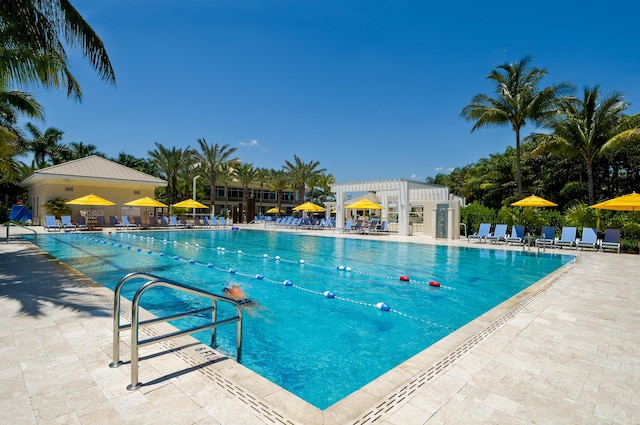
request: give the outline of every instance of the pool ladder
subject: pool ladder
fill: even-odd
[[[230,299],[173,281],[149,274],[140,272],[133,272],[123,277],[116,286],[114,294],[113,331],[113,361],[109,366],[114,369],[124,363],[119,360],[120,338],[120,331],[131,328],[131,384],[127,386],[128,391],[137,389],[142,385],[138,380],[138,351],[139,347],[210,329],[212,330],[211,346],[216,347],[216,327],[237,322],[236,361],[240,362],[242,349],[242,309],[238,303]],[[139,321],[139,306],[141,297],[147,290],[159,286],[163,286],[211,299],[211,306],[186,312],[144,321]],[[211,322],[203,325],[154,337],[139,341],[139,330],[140,326],[169,321],[211,311]],[[132,300],[131,323],[127,324],[120,324],[121,298],[121,292],[125,283],[134,279],[150,279],[138,289]],[[217,321],[217,301],[229,303],[235,307],[238,315]]]

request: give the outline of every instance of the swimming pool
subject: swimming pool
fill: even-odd
[[[162,232],[74,233],[50,235],[38,238],[38,244],[53,255],[88,276],[113,289],[120,278],[131,271],[145,271],[220,294],[225,284],[238,283],[258,304],[248,307],[244,325],[243,364],[320,409],[328,407],[571,260],[571,256],[553,254],[543,255],[513,251],[435,246],[374,240],[307,236],[278,232],[248,231],[183,231]],[[176,297],[191,297],[160,290],[143,305],[150,311],[163,316],[178,301]],[[219,350],[233,356],[235,348],[235,327],[223,327],[218,330]],[[379,303],[389,305],[389,311],[380,310]],[[200,336],[204,343],[210,342],[206,333]],[[136,288],[132,288],[124,293],[130,298]],[[327,290],[336,295],[333,299],[325,295]],[[399,276],[408,276],[410,281],[400,281]],[[440,287],[429,286],[431,281],[440,283]]]

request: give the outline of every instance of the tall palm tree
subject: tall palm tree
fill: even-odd
[[[48,128],[43,132],[31,122],[28,122],[24,127],[31,133],[32,139],[26,143],[26,150],[33,153],[36,166],[40,169],[48,165],[48,159],[55,163],[54,159],[58,158],[63,145],[60,143],[64,134],[63,131],[53,127]]]
[[[68,68],[68,58],[64,46],[79,50],[104,81],[115,85],[115,74],[103,43],[95,32],[72,5],[69,0],[14,0],[3,2],[0,10],[0,75],[6,76],[22,85],[33,83],[55,88],[66,83],[68,95],[79,99],[81,95],[80,87]]]
[[[325,169],[320,169],[316,168],[320,165],[319,161],[311,161],[307,163],[303,161],[295,154],[293,163],[287,160],[283,168],[289,174],[290,182],[294,189],[297,189],[298,193],[298,200],[300,205],[305,202],[306,185],[311,183],[319,176],[327,170]]]
[[[597,85],[592,88],[584,87],[583,99],[564,99],[561,103],[560,112],[547,126],[554,131],[550,134],[535,134],[533,138],[540,143],[532,154],[555,153],[567,157],[573,157],[578,156],[582,158],[586,167],[588,181],[589,203],[594,205],[595,201],[593,166],[594,160],[601,152],[607,143],[621,134],[620,123],[624,112],[630,105],[623,100],[623,95],[617,91],[603,98]]]
[[[237,180],[242,184],[243,188],[243,203],[245,210],[248,215],[248,208],[247,210],[249,195],[249,186],[257,181],[259,176],[259,169],[254,168],[252,164],[246,164],[246,163],[239,166],[234,169],[234,173]],[[245,215],[245,220],[249,222],[249,218]]]
[[[184,150],[175,147],[167,148],[161,144],[156,142],[156,149],[147,153],[160,174],[168,183],[166,192],[167,200],[170,204],[178,203],[179,183],[179,177],[182,170],[192,166],[194,155],[194,151],[187,146]]]
[[[268,184],[271,190],[276,192],[278,215],[279,216],[281,215],[282,203],[282,199],[284,190],[290,186],[289,181],[289,175],[283,170],[277,170],[271,169]]]
[[[92,144],[86,144],[82,142],[71,142],[68,146],[70,158],[68,160],[83,158],[93,155],[102,156],[102,157],[106,156],[103,153],[99,152],[97,146]]]
[[[270,175],[270,170],[266,168],[260,168],[259,167],[258,172],[257,180],[260,186],[260,198],[259,211],[262,215],[263,205],[263,201],[264,195],[263,191],[264,185],[266,185],[268,182]]]
[[[572,85],[568,83],[563,83],[539,89],[540,80],[547,75],[547,70],[536,68],[530,68],[532,57],[528,56],[519,61],[512,63],[507,63],[499,66],[486,77],[496,84],[495,98],[482,94],[475,95],[472,99],[472,103],[462,108],[461,115],[469,121],[476,121],[471,131],[490,125],[503,126],[510,125],[516,136],[516,180],[519,199],[522,195],[520,135],[521,128],[529,121],[539,124],[553,118],[557,110],[558,100],[570,94],[573,89]]]
[[[41,118],[43,114],[43,107],[28,93],[8,89],[7,79],[0,76],[0,181],[5,182],[11,182],[18,178],[20,169],[25,165],[15,159],[16,156],[24,152],[24,136],[17,125],[19,116],[24,115],[33,118]]]
[[[228,194],[228,186],[233,180],[235,175],[234,173],[233,162],[223,162],[220,166],[217,175],[217,181],[224,183],[224,197],[225,199],[223,209],[228,210],[229,199]],[[214,213],[214,210],[212,206],[212,213]]]
[[[324,173],[317,177],[313,185],[319,189],[318,192],[320,200],[322,204],[326,203],[330,199],[334,199],[335,194],[331,190],[331,185],[336,182],[335,177],[330,173],[326,174]]]
[[[215,194],[216,182],[221,166],[225,163],[237,161],[237,158],[233,158],[231,157],[238,148],[231,147],[227,144],[221,146],[217,144],[209,145],[204,138],[200,138],[197,140],[200,147],[200,151],[197,156],[203,175],[208,176],[210,189],[210,201],[213,214],[215,211]]]

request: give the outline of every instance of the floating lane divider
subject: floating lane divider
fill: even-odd
[[[268,278],[261,274],[242,273],[233,268],[224,268],[217,266],[212,263],[203,263],[191,258],[187,259],[177,255],[172,255],[172,259],[186,263],[209,268],[218,271],[252,279],[261,280],[275,284],[293,288],[329,299],[333,299],[358,305],[377,309],[381,311],[394,313],[403,317],[423,322],[430,325],[448,329],[456,329],[415,316],[407,314],[392,308],[384,302],[379,302],[375,304],[338,296],[331,291],[324,291],[322,292],[310,289],[294,284],[291,280],[287,279],[280,281]],[[93,237],[80,236],[81,238],[120,248],[122,247],[131,250],[133,246]],[[136,251],[142,253],[143,247],[136,247]],[[167,255],[163,252],[159,252],[157,255],[163,257]],[[146,250],[146,254],[154,254],[152,250]]]

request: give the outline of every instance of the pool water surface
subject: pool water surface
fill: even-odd
[[[320,409],[325,409],[537,281],[573,259],[566,255],[401,243],[371,239],[338,238],[249,230],[235,231],[229,229],[210,231],[60,233],[38,238],[38,245],[57,258],[112,290],[124,275],[136,271],[153,274],[218,294],[228,285],[237,284],[256,302],[245,307],[242,361],[244,365]],[[196,296],[155,287],[143,299],[143,308],[163,316],[175,311],[185,301],[195,305],[207,303]],[[217,329],[217,350],[235,357],[235,325]],[[179,327],[192,326],[205,319],[195,317],[174,323]],[[124,295],[130,300],[139,285],[125,286]],[[193,335],[209,345],[210,332]],[[219,318],[234,312],[220,304]]]

